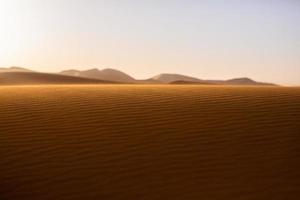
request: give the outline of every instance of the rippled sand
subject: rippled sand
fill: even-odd
[[[103,199],[141,199],[145,200],[162,199],[210,199],[215,200],[231,199],[251,200],[300,199],[300,88],[268,87],[238,87],[175,85],[170,86],[148,85],[86,85],[82,86],[8,86],[0,87],[0,200],[28,199],[32,200]]]

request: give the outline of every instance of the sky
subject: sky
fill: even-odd
[[[21,66],[43,72],[57,72],[67,69],[114,68],[125,72],[139,79],[148,78],[161,73],[177,73],[194,76],[203,79],[227,79],[239,77],[249,77],[259,81],[270,82],[286,85],[300,85],[300,0],[146,0],[16,0],[0,0],[0,67]]]

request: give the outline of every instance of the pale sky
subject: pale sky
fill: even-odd
[[[300,85],[300,0],[295,0],[0,0],[0,67],[21,66],[44,72],[57,72],[65,69],[114,68],[125,72],[139,79],[147,78],[162,73],[178,73],[195,76],[204,79],[226,79],[238,77],[249,77],[259,81],[273,82],[286,85]]]

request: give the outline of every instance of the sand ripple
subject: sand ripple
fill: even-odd
[[[88,86],[10,86],[0,87],[0,200],[17,199],[147,199],[240,199],[244,200],[263,199],[297,199],[300,195],[300,120],[300,88],[259,87],[186,86],[114,85],[92,85]]]

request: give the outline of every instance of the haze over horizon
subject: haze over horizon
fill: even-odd
[[[238,77],[249,77],[259,81],[270,82],[285,85],[300,85],[300,2],[296,0],[288,0],[284,1],[276,0],[271,1],[263,0],[242,1],[232,0],[227,1],[207,0],[198,1],[194,0],[137,1],[131,0],[118,1],[84,0],[53,0],[49,1],[29,0],[0,0],[0,67],[19,66],[42,72],[56,72],[68,69],[74,69],[83,70],[93,68],[114,68],[125,72],[139,79],[147,78],[162,73],[178,73],[198,77],[204,79],[228,79]]]

